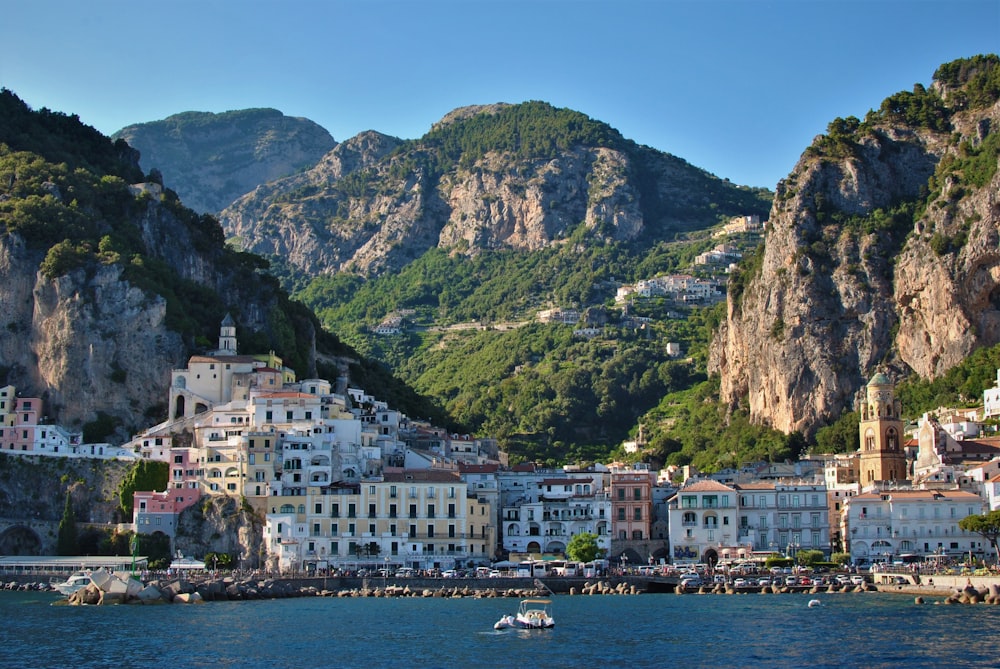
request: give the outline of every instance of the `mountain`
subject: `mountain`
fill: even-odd
[[[692,246],[711,249],[710,229],[736,215],[763,215],[770,205],[770,193],[733,185],[670,155],[630,142],[605,123],[540,102],[465,107],[449,113],[419,140],[404,141],[369,131],[342,143],[309,171],[257,187],[219,215],[231,243],[267,257],[295,296],[314,309],[324,325],[366,356],[380,360],[417,390],[444,406],[462,429],[492,435],[517,456],[558,460],[573,456],[604,457],[664,393],[698,375],[689,363],[670,359],[668,341],[698,353],[691,334],[702,326],[680,320],[691,305],[635,307],[631,313],[646,320],[623,318],[629,306],[613,305],[617,286],[681,269],[708,277],[707,268],[691,268]],[[532,323],[540,311],[553,308],[579,311],[581,323],[603,333],[588,340],[573,334],[574,327]],[[381,336],[379,324],[405,316],[406,325],[399,334]]]
[[[272,349],[303,377],[322,373],[332,379],[349,370],[353,382],[378,381],[367,387],[374,392],[391,385],[395,396],[432,411],[411,392],[322,329],[312,313],[281,290],[262,258],[228,249],[217,219],[186,208],[174,192],[142,176],[136,151],[121,139],[113,141],[68,114],[32,110],[10,90],[0,94],[0,385],[14,384],[20,394],[43,398],[47,420],[83,431],[88,440],[121,439],[163,419],[171,369],[182,367],[190,355],[216,348],[220,320],[228,313],[236,320],[242,353],[265,353]]]
[[[670,238],[685,231],[705,229],[727,215],[764,213],[770,201],[769,193],[732,185],[673,156],[630,142],[609,126],[571,110],[555,108],[543,102],[466,107],[450,113],[420,139],[403,141],[370,131],[341,144],[309,171],[268,184],[242,196],[219,215],[228,236],[241,247],[289,266],[291,273],[307,277],[344,271],[366,277],[397,271],[433,248],[470,256],[485,251],[508,249],[529,253],[563,243],[581,226],[596,243],[633,242]]]
[[[147,173],[157,169],[166,184],[176,191],[187,207],[202,213],[217,213],[240,196],[254,189],[257,185],[290,175],[312,166],[337,144],[329,132],[308,119],[285,116],[275,109],[248,109],[223,113],[185,112],[157,121],[127,126],[112,135],[112,139],[123,139],[140,153],[140,165]]]
[[[726,318],[713,342],[709,370],[721,378],[720,397],[732,406],[747,405],[752,419],[782,431],[810,434],[852,407],[855,395],[877,369],[889,372],[896,380],[915,375],[933,380],[978,348],[1000,343],[1000,176],[997,172],[1000,133],[1000,60],[991,54],[944,64],[935,72],[932,87],[894,94],[864,118],[837,119],[806,150],[790,175],[778,184],[764,247],[731,281]]]

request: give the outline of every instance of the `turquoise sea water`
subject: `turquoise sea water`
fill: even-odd
[[[515,599],[412,599],[308,598],[245,602],[219,602],[184,606],[52,607],[57,595],[0,592],[0,667],[71,667],[75,669],[114,667],[312,668],[321,667],[669,667],[815,667],[848,668],[1000,667],[1000,606],[916,605],[912,596],[877,594],[767,595],[720,595],[556,596],[553,602],[556,630],[495,632],[491,626],[502,615],[516,611]],[[815,596],[823,605],[809,609],[806,603]]]

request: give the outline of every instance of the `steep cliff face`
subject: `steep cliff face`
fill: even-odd
[[[762,255],[731,283],[727,317],[711,346],[710,371],[721,375],[721,395],[734,406],[744,401],[754,419],[786,432],[797,431],[809,434],[853,404],[854,395],[877,366],[884,366],[900,377],[913,371],[924,377],[939,376],[978,347],[1000,342],[1000,269],[998,243],[1000,178],[994,173],[985,184],[970,178],[966,162],[1000,127],[1000,106],[995,101],[976,109],[964,109],[946,89],[938,86],[948,127],[921,127],[898,122],[890,112],[871,117],[857,130],[818,138],[777,190]]]
[[[77,430],[104,413],[112,420],[97,422],[102,429],[115,425],[115,433],[90,436],[117,441],[162,418],[171,369],[181,366],[192,352],[214,347],[218,324],[228,311],[236,319],[242,341],[253,341],[260,350],[274,349],[305,375],[315,374],[316,333],[311,315],[289,303],[272,279],[260,273],[264,261],[228,250],[218,221],[190,210],[157,183],[134,183],[141,176],[134,152],[122,142],[115,144],[72,117],[31,110],[11,93],[0,95],[5,120],[0,137],[0,385],[13,384],[19,393],[44,399],[44,420]]]
[[[166,185],[175,190],[188,207],[200,212],[216,213],[260,184],[293,174],[311,166],[337,144],[329,132],[308,119],[289,117],[274,109],[251,109],[221,113],[188,112],[171,116],[163,120],[129,126],[115,133],[114,138],[122,138],[141,153],[140,164],[146,172],[156,168],[163,174]]]
[[[708,203],[726,201],[720,212],[749,213],[761,208],[761,195],[742,190],[673,157],[626,141],[605,125],[566,110],[555,110],[542,103],[465,107],[448,114],[423,139],[405,142],[368,132],[338,146],[309,172],[259,187],[219,214],[228,236],[255,254],[277,257],[308,276],[343,271],[372,276],[399,268],[431,249],[442,248],[469,254],[500,248],[530,252],[561,242],[583,224],[599,240],[632,241],[647,231],[682,230],[714,223]]]
[[[262,546],[263,528],[261,520],[248,506],[241,506],[239,498],[224,496],[203,497],[198,503],[185,510],[179,517],[174,547],[184,554],[202,556],[210,552],[235,556],[238,568],[242,559],[248,567],[263,554]]]

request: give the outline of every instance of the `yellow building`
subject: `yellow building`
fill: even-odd
[[[382,478],[341,485],[308,487],[304,498],[283,495],[270,498],[264,537],[270,565],[282,572],[341,568],[346,570],[408,567],[416,569],[448,569],[488,561],[493,555],[496,537],[493,509],[488,499],[467,495],[467,486],[454,471],[386,469]]]

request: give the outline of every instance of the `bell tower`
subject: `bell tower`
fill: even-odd
[[[865,387],[865,397],[862,403],[859,429],[860,437],[859,459],[860,463],[860,481],[863,488],[868,488],[885,481],[906,481],[908,477],[905,453],[902,446],[903,424],[901,417],[901,403],[894,395],[894,386],[884,373],[876,373]]]
[[[235,322],[228,312],[221,324],[219,340],[219,354],[237,355],[237,343]]]

